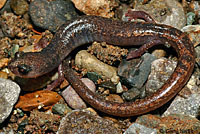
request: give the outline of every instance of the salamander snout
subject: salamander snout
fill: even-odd
[[[32,52],[28,53],[17,54],[14,59],[12,59],[8,66],[8,67],[11,71],[12,72],[16,75],[20,77],[27,78],[34,78],[39,76],[45,73],[43,71],[44,69],[42,71],[40,64],[41,66],[42,60],[41,62],[42,58],[39,54],[40,53],[30,53]]]

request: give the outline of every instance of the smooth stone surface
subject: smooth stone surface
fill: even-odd
[[[13,106],[16,102],[18,100],[19,94],[21,90],[19,86],[14,82],[10,80],[6,79],[4,79],[0,78],[0,107],[1,105],[0,110],[0,123],[2,123],[10,114],[12,110]]]
[[[44,29],[47,29],[54,32],[63,24],[69,20],[73,19],[71,18],[75,18],[78,16],[75,11],[75,9],[72,4],[70,0],[57,0],[53,1],[41,0],[35,0],[30,3],[29,12],[30,15],[32,20],[35,25]]]
[[[151,66],[151,62],[155,60],[156,58],[152,55],[148,53],[146,53],[141,57],[142,59],[140,62],[138,59],[134,59],[129,61],[123,60],[120,64],[118,68],[118,73],[121,78],[130,85],[137,88],[141,88],[146,81],[150,72]]]

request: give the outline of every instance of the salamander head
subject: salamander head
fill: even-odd
[[[11,61],[8,66],[9,69],[16,75],[20,77],[27,78],[34,78],[44,74],[45,73],[46,73],[45,69],[41,67],[43,63],[44,60],[40,54],[41,53],[34,53],[28,52],[30,53],[20,53],[16,54],[15,58],[11,60]]]

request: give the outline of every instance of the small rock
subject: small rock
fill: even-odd
[[[155,129],[149,128],[145,126],[141,125],[137,123],[135,123],[131,125],[123,134],[157,134],[157,131]]]
[[[114,94],[108,94],[110,95],[106,97],[106,100],[113,102],[123,103],[124,102],[122,98],[118,95]]]
[[[150,75],[149,76],[148,80],[146,84],[146,89],[147,93],[151,93],[149,94],[156,92],[157,90],[158,89],[166,82],[173,72],[176,66],[177,62],[173,61],[174,60],[169,60],[165,58],[161,58],[159,59],[158,59],[152,62],[151,71]]]
[[[117,88],[116,93],[122,93],[124,90],[122,86],[121,82],[119,82],[116,87]]]
[[[99,85],[99,86],[104,88],[109,89],[110,93],[116,93],[116,87],[114,83],[110,81],[105,81],[100,84]]]
[[[87,77],[94,82],[97,83],[98,80],[102,78],[102,77],[95,72],[87,72]]]
[[[161,118],[161,117],[153,115],[144,115],[137,118],[136,123],[143,125],[147,127],[156,129],[158,133],[168,133],[172,134],[173,133],[182,134],[186,133],[191,134],[196,134],[200,133],[200,122],[198,119],[191,117],[187,115],[171,114],[173,115],[171,115],[164,117]]]
[[[120,126],[112,121],[105,119],[102,118],[94,114],[89,111],[85,110],[75,110],[73,111],[62,118],[57,134],[69,134],[67,133],[76,134],[98,134],[121,134]]]
[[[124,98],[128,101],[132,101],[138,98],[140,98],[141,91],[136,88],[132,87],[134,88],[129,89],[128,91],[123,93],[122,96]]]
[[[134,10],[140,11],[144,11],[148,13],[157,23],[160,23],[172,26],[176,28],[180,29],[186,25],[186,18],[185,13],[182,6],[178,1],[172,0],[152,0],[147,4],[141,5],[141,3],[136,3]]]
[[[63,115],[68,113],[72,111],[66,104],[55,104],[52,108],[52,112],[56,114]]]
[[[115,81],[111,81],[114,83],[118,83],[119,81],[119,77],[117,75],[117,70],[116,68],[106,64],[100,61],[94,56],[89,53],[85,50],[81,50],[83,51],[79,51],[76,55],[75,59],[75,63],[79,68],[83,68],[86,69],[91,72],[95,72],[102,76],[102,78],[114,80]]]
[[[190,78],[186,85],[186,86],[191,92],[192,93],[199,93],[200,91],[199,85],[200,77],[199,72],[198,71],[194,71],[194,73]]]
[[[72,1],[77,9],[78,9],[84,13],[88,15],[93,15],[105,17],[109,18],[114,16],[114,12],[111,10],[118,5],[116,1],[112,0],[72,0]]]
[[[28,6],[29,6],[27,1],[25,0],[11,0],[10,3],[10,5],[15,14],[20,15],[24,15],[28,10]]]
[[[179,96],[176,97],[166,111],[164,112],[163,116],[166,116],[172,114],[180,114],[189,115],[194,117],[198,117],[199,115],[200,99],[200,94],[196,93],[197,94],[192,94],[188,97],[187,98],[183,98]]]
[[[142,64],[141,61],[138,59],[134,59],[129,61],[123,60],[120,64],[118,68],[118,72],[119,76],[121,76],[123,80],[126,80],[124,81],[129,83],[128,84],[134,87],[141,88],[146,81],[150,72],[150,70],[151,62],[155,60],[155,57],[148,53],[145,53],[142,57]],[[139,67],[134,67],[137,66],[138,66],[139,64]]]
[[[162,49],[157,49],[153,51],[152,54],[154,56],[157,58],[161,58],[165,56],[166,56],[166,51],[165,51]]]
[[[30,3],[29,12],[30,15],[32,20],[35,25],[44,29],[48,29],[51,31],[55,32],[57,29],[59,27],[67,21],[77,17],[78,16],[75,11],[75,9],[72,4],[70,0],[57,0],[53,1],[41,0],[35,0]]]
[[[79,96],[74,89],[70,86],[68,86],[62,93],[62,95],[67,103],[70,104],[68,105],[74,109],[82,109],[86,108],[86,104],[85,103]],[[94,88],[96,88],[94,83],[90,80],[86,78],[83,78],[81,79],[83,83],[85,83],[86,86],[93,92],[95,92],[96,89]]]
[[[10,114],[12,110],[13,106],[16,102],[18,100],[19,94],[21,90],[19,86],[15,83],[7,79],[4,79],[0,78],[0,106],[1,104],[0,111],[0,123],[2,123]]]
[[[195,14],[192,12],[188,12],[187,15],[187,25],[192,25],[192,24],[195,20]]]
[[[192,42],[192,43],[194,46],[195,47],[200,44],[200,25],[190,25],[186,26],[181,29],[182,31],[187,33],[189,37]]]

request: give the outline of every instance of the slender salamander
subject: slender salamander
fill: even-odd
[[[155,45],[164,44],[170,44],[176,51],[178,55],[178,62],[174,72],[165,84],[156,92],[154,94],[143,99],[139,99],[133,102],[119,103],[107,101],[101,98],[87,89],[87,87],[80,81],[66,63],[66,77],[80,96],[92,106],[101,111],[112,115],[125,117],[137,115],[145,113],[155,109],[161,106],[167,102],[179,92],[188,80],[193,70],[194,64],[195,63],[194,48],[186,34],[177,29],[167,25],[142,22],[123,22],[100,17],[94,16],[83,16],[61,26],[55,34],[49,45],[40,52],[32,52],[24,53],[13,59],[9,65],[9,69],[15,74],[21,77],[28,78],[32,78],[40,76],[49,72],[56,68],[74,49],[82,45],[95,41],[102,42],[106,42],[110,44],[122,46],[131,46],[142,45],[138,54],[134,55],[134,53],[128,55],[129,58],[138,56],[145,52],[149,48]]]

